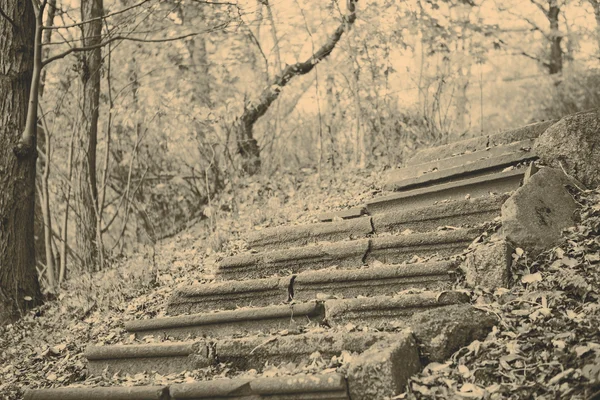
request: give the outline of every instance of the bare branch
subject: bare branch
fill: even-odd
[[[536,0],[530,0],[532,4],[533,4],[537,7],[543,12],[546,17],[548,17],[549,13],[550,12],[546,10],[545,7]]]
[[[94,22],[100,20],[104,20],[111,17],[124,13],[130,10],[141,6],[146,3],[152,0],[142,0],[142,1],[134,5],[127,7],[123,9],[100,17],[92,18],[88,20],[68,25],[58,26],[46,26],[42,29],[65,29],[77,27]]]
[[[84,52],[105,46],[113,42],[118,40],[148,43],[160,43],[176,41],[208,33],[218,29],[221,29],[227,27],[230,21],[228,21],[220,25],[206,30],[205,30],[171,38],[159,39],[144,39],[125,36],[116,36],[95,45],[84,47],[73,47],[61,53],[51,57],[43,61],[42,65],[45,66],[52,62],[65,57],[73,53]]]

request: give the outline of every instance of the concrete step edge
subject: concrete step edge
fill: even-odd
[[[426,148],[417,152],[407,161],[407,165],[418,164],[437,160],[450,157],[454,155],[463,153],[466,151],[474,151],[483,150],[489,147],[503,145],[513,142],[529,139],[534,139],[541,135],[545,130],[556,122],[556,120],[550,120],[531,124],[515,129],[507,130],[494,134],[476,137],[450,143],[444,145]]]
[[[307,270],[325,269],[334,266],[346,268],[360,267],[380,254],[385,245],[388,250],[385,259],[378,260],[387,263],[398,263],[410,260],[415,255],[422,257],[435,255],[448,256],[456,253],[467,244],[481,233],[481,229],[470,228],[466,229],[459,228],[450,232],[434,231],[401,235],[376,236],[368,239],[360,239],[338,242],[318,244],[257,253],[245,253],[224,258],[217,267],[216,276],[222,279],[233,280],[241,280],[266,277],[284,271],[289,274],[300,273]]]
[[[494,194],[506,193],[507,191],[516,190],[519,186],[528,169],[526,168],[515,168],[509,170],[482,176],[444,183],[437,185],[414,189],[372,199],[365,204],[370,215],[382,213],[392,209],[403,207],[407,209],[413,209],[424,205],[423,202],[426,204],[434,204],[442,200],[455,200],[466,197],[471,198],[487,197],[491,195],[488,189],[494,191]],[[479,193],[479,187],[485,188],[485,193]]]
[[[298,374],[291,376],[274,377],[218,379],[191,383],[173,384],[166,386],[108,387],[70,387],[53,389],[27,390],[24,400],[148,400],[155,399],[159,400],[208,399],[244,396],[289,396],[290,400],[296,395],[311,394],[316,399],[320,398],[335,399],[348,399],[348,391],[346,378],[337,372],[326,374]]]
[[[397,181],[408,178],[412,178],[437,171],[447,170],[462,165],[509,154],[524,152],[531,152],[535,139],[526,139],[520,141],[512,142],[507,144],[491,147],[475,151],[468,151],[464,153],[437,160],[424,162],[417,164],[411,164],[404,167],[390,170],[386,175],[387,179]]]
[[[449,225],[458,226],[485,222],[495,218],[490,214],[497,213],[499,217],[502,204],[509,196],[504,194],[482,198],[454,200],[415,208],[406,210],[401,208],[372,216],[365,216],[353,219],[323,223],[314,223],[298,225],[286,225],[264,229],[250,233],[246,240],[251,249],[264,252],[325,242],[362,239],[377,233],[388,232],[401,232],[407,229],[418,232],[433,231],[436,227]]]
[[[167,310],[170,314],[195,313],[251,306],[266,306],[283,303],[293,298],[298,301],[306,301],[315,300],[315,294],[332,292],[343,297],[355,297],[359,295],[386,295],[410,288],[409,285],[426,289],[444,286],[454,280],[456,261],[432,261],[420,263],[349,269],[327,269],[305,272],[280,278],[271,278],[218,282],[184,287],[177,289],[170,299]],[[374,287],[367,288],[367,283]]]
[[[352,319],[365,321],[371,319],[375,315],[384,314],[391,319],[409,316],[423,309],[467,302],[470,298],[462,292],[450,291],[439,292],[425,291],[420,293],[345,299],[315,300],[294,304],[259,307],[225,311],[131,321],[125,322],[125,328],[128,332],[135,333],[138,338],[148,335],[173,337],[183,339],[189,336],[200,337],[224,337],[253,332],[268,332],[274,329],[284,329],[294,326],[311,323],[322,324],[325,320],[331,325]]]
[[[420,187],[430,186],[443,183],[454,180],[463,179],[488,174],[492,171],[497,172],[509,166],[532,160],[537,159],[537,155],[533,152],[519,152],[493,157],[432,172],[414,177],[404,178],[392,175],[386,181],[384,187],[386,190],[399,191],[403,191]]]

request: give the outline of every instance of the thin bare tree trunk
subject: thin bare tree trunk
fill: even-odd
[[[60,265],[58,277],[58,284],[60,285],[66,277],[67,269],[67,259],[68,223],[70,206],[72,182],[73,162],[74,145],[76,132],[76,127],[74,127],[69,144],[68,158],[67,165],[68,171],[67,180],[67,189],[65,201],[65,212],[63,218],[61,230],[61,236]]]
[[[97,132],[98,128],[101,67],[101,47],[83,53],[81,69],[81,79],[83,86],[82,120],[78,146],[82,152],[79,157],[76,170],[75,186],[78,212],[76,241],[78,251],[83,263],[82,267],[87,271],[92,271],[103,268],[98,259],[100,249],[96,234],[98,197],[96,167]],[[86,47],[97,46],[101,43],[102,21],[97,18],[103,15],[103,0],[81,0],[81,19],[84,21],[97,19],[82,26],[83,45]]]
[[[34,66],[34,55],[36,19],[31,1],[13,0],[0,0],[0,6],[7,18],[0,16],[0,120],[0,257],[0,325],[18,318],[25,311],[42,303],[42,297],[37,277],[34,244],[35,158],[35,151],[22,152],[22,135],[26,127],[28,106]]]
[[[559,22],[560,8],[558,4],[558,0],[548,0],[549,8],[547,16],[550,23],[550,58],[548,68],[550,75],[562,73],[563,67],[563,53],[561,45],[562,40],[562,36],[559,30]]]
[[[282,90],[289,82],[293,77],[309,73],[315,66],[318,63],[327,57],[333,50],[339,41],[345,31],[349,29],[356,19],[355,8],[355,0],[348,0],[347,5],[349,14],[344,19],[333,34],[329,37],[325,44],[320,48],[309,58],[305,61],[289,65],[278,75],[274,79],[262,92],[258,100],[249,104],[245,104],[243,113],[239,119],[236,128],[238,152],[243,158],[242,169],[247,173],[251,175],[257,173],[261,168],[260,150],[258,144],[253,134],[253,128],[255,123],[266,113],[270,106],[279,96]]]

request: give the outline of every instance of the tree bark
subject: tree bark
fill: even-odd
[[[261,165],[260,154],[260,149],[256,140],[253,135],[254,124],[266,113],[270,106],[278,97],[281,91],[293,77],[309,73],[315,65],[327,57],[333,50],[345,31],[349,29],[356,19],[355,8],[355,0],[347,0],[348,15],[322,47],[317,50],[312,56],[305,61],[286,66],[281,73],[276,76],[269,86],[264,89],[258,99],[254,102],[245,104],[243,113],[239,119],[236,128],[238,152],[242,158],[242,170],[251,175],[256,174],[260,169]]]
[[[596,22],[596,38],[598,46],[598,52],[600,55],[600,0],[588,0],[591,5],[592,5]]]
[[[33,69],[35,26],[35,17],[31,1],[13,0],[0,0],[0,8],[12,21],[0,16],[0,107],[0,189],[0,260],[0,324],[7,323],[19,317],[21,313],[43,302],[36,271],[34,243],[34,212],[36,151],[22,153],[18,151],[22,133],[25,129]]]
[[[548,0],[549,7],[547,17],[550,23],[550,59],[548,65],[549,74],[557,74],[562,73],[563,67],[563,52],[561,46],[562,36],[559,30],[559,22],[560,8],[557,0]]]
[[[79,138],[79,147],[80,153],[76,167],[75,182],[75,195],[78,212],[76,242],[79,255],[86,271],[94,271],[103,267],[97,263],[100,249],[96,233],[98,196],[96,170],[96,154],[99,111],[99,102],[102,55],[101,47],[83,53],[81,64],[81,78],[83,91],[82,120]],[[82,26],[83,47],[97,46],[101,43],[102,19],[97,19]],[[91,20],[103,16],[103,0],[81,0],[81,21]]]

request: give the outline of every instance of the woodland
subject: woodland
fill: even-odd
[[[320,2],[307,0],[34,0],[28,1],[0,0],[0,291],[0,322],[10,322],[47,300],[57,298],[69,281],[110,269],[135,253],[154,254],[155,244],[193,225],[210,238],[212,250],[219,251],[228,235],[219,221],[237,216],[246,203],[262,204],[267,212],[291,200],[309,175],[317,190],[335,182],[351,181],[352,174],[379,171],[399,165],[418,147],[489,133],[600,106],[600,0],[357,0]]]

